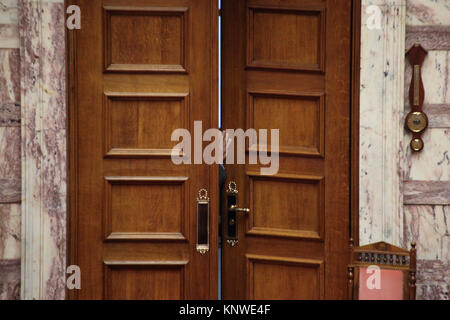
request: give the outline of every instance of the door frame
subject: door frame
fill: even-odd
[[[351,117],[350,122],[350,186],[349,233],[355,244],[359,246],[359,161],[360,107],[360,69],[361,35],[361,0],[350,0],[352,3],[351,40],[351,80],[350,97],[351,101],[350,110]],[[76,32],[66,31],[67,99],[67,179],[67,209],[66,242],[67,246],[66,261],[67,266],[71,265],[76,262],[77,252],[77,229],[76,202],[74,197],[77,186],[76,173],[76,155],[70,151],[75,150],[76,142],[75,110],[76,102],[76,78],[77,74],[76,61]],[[219,190],[216,166],[211,166],[210,171],[211,186],[216,186],[210,194],[218,194]],[[217,277],[210,273],[210,280],[212,284],[210,293],[211,297],[217,296],[218,284]],[[218,48],[213,48],[210,53],[216,62],[214,73],[218,75]],[[66,298],[71,299],[77,299],[77,290],[70,290],[66,288]],[[218,110],[211,113],[211,123],[218,124]],[[218,41],[218,22],[211,21],[211,25],[216,25],[215,41]],[[219,200],[217,196],[212,202],[211,208],[219,208],[218,204]],[[64,0],[65,7],[76,3],[76,0]],[[214,90],[213,99],[218,103],[218,90]],[[209,243],[213,246],[218,246],[218,239],[214,239]],[[218,259],[210,265],[218,267]],[[218,222],[218,216],[210,222]],[[213,20],[216,15],[212,15]]]
[[[352,51],[351,64],[352,68],[351,73],[351,121],[350,126],[351,130],[350,134],[351,140],[350,144],[351,148],[350,163],[350,212],[350,237],[357,247],[359,244],[359,190],[360,152],[360,72],[361,44],[361,30],[362,24],[361,20],[362,0],[352,0]]]

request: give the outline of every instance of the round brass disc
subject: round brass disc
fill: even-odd
[[[417,138],[412,140],[410,145],[413,151],[418,152],[422,150],[424,146],[424,144],[422,140]]]
[[[407,126],[409,130],[415,133],[419,133],[426,129],[428,123],[426,115],[422,112],[411,112],[407,117]]]

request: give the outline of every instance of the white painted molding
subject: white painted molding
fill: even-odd
[[[361,55],[360,134],[360,243],[365,244],[380,241],[385,241],[400,246],[403,238],[403,200],[402,189],[403,173],[402,166],[404,162],[403,148],[404,87],[405,52],[405,33],[406,9],[405,0],[387,0],[363,1],[362,10]],[[381,29],[368,29],[367,24],[368,17],[366,10],[371,5],[377,5],[383,14],[382,19]]]

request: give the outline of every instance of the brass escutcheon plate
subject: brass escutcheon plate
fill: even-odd
[[[419,133],[423,131],[427,128],[428,124],[428,121],[426,115],[422,112],[411,112],[407,117],[407,126],[410,131],[414,133]]]

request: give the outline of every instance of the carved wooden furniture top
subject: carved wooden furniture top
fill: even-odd
[[[350,241],[349,254],[348,279],[348,298],[353,299],[358,298],[359,282],[359,268],[367,268],[371,266],[376,266],[382,269],[396,270],[400,271],[404,274],[403,297],[404,300],[415,300],[416,264],[416,244],[412,242],[410,251],[398,247],[385,242],[379,242],[363,246],[354,247],[352,238]]]
[[[398,268],[405,268],[409,269],[410,263],[410,251],[394,246],[385,242],[376,243],[364,246],[353,248],[353,264],[362,265],[368,265],[377,264],[389,266],[394,266]]]

